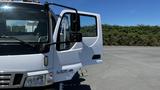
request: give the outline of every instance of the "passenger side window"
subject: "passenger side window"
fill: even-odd
[[[94,16],[80,15],[80,32],[81,32],[83,37],[96,37],[97,35],[97,24],[96,17]]]

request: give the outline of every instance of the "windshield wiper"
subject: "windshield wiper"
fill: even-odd
[[[29,46],[35,48],[35,46],[29,43],[15,37],[11,36],[7,36],[3,35],[4,36],[0,36],[0,38],[3,38],[16,40],[20,42],[20,44],[28,45]]]

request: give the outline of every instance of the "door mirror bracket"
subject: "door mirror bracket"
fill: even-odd
[[[73,42],[82,42],[82,34],[80,33],[70,33],[70,41]]]

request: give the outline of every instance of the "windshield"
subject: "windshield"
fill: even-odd
[[[18,3],[1,3],[0,6],[0,36],[9,36],[16,37],[16,38],[21,40],[25,42],[36,43],[44,43],[48,42],[48,31],[49,33],[48,24],[48,14],[46,10],[45,10],[43,6],[39,5],[26,4]],[[5,38],[0,38],[0,42],[18,42],[17,40]]]

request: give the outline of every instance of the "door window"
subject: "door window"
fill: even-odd
[[[70,34],[75,31],[73,29],[75,18],[73,17],[75,17],[73,13],[67,13],[63,15],[59,28],[58,37],[57,42],[58,40],[57,49],[58,50],[60,51],[65,50],[69,50],[75,43],[76,42],[72,43],[74,42],[70,42],[70,39],[73,37],[70,37]],[[80,14],[79,16],[80,24],[80,28],[79,32],[83,34],[81,35],[84,37],[96,37],[97,35],[97,21],[95,16],[87,15]]]
[[[97,20],[96,22],[96,17],[94,16],[80,15],[80,32],[81,32],[83,37],[96,37],[97,35],[97,24],[96,26],[97,22],[96,24]]]

